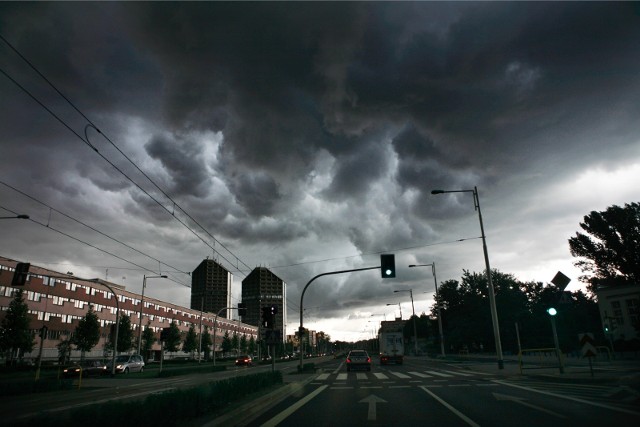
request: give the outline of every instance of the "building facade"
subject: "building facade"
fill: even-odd
[[[640,312],[640,285],[630,285],[626,286],[614,286],[606,287],[602,286],[598,287],[596,291],[602,324],[605,329],[605,335],[614,340],[630,340],[640,337],[636,328],[639,324]]]
[[[35,359],[38,355],[40,340],[39,332],[44,325],[48,328],[43,340],[42,360],[58,360],[59,354],[57,344],[72,337],[80,319],[84,317],[91,306],[97,314],[101,328],[101,338],[92,351],[85,355],[89,358],[103,358],[109,352],[105,346],[110,340],[110,326],[116,323],[116,313],[125,314],[130,318],[134,337],[138,337],[138,325],[140,321],[141,295],[127,291],[125,287],[114,283],[95,279],[85,280],[66,274],[31,265],[26,284],[22,287],[35,343],[34,351],[20,356],[26,359]],[[215,314],[186,308],[178,305],[145,296],[141,324],[144,329],[148,324],[159,340],[161,330],[175,322],[184,337],[191,326],[195,327],[197,333],[207,327],[209,334],[213,337]],[[17,289],[10,286],[17,261],[0,257],[0,321],[4,316]],[[244,335],[249,339],[257,340],[257,327],[230,320],[217,318],[215,350],[220,351],[224,333]],[[161,348],[157,340],[153,345],[151,356],[158,358]],[[79,358],[80,353],[74,350],[71,354],[72,359]],[[184,352],[179,352],[172,356],[185,356]],[[135,344],[129,352],[136,352]]]
[[[204,259],[192,273],[192,282],[190,308],[194,310],[200,310],[214,314],[219,313],[219,316],[228,319],[232,318],[231,314],[225,308],[231,307],[231,286],[233,278],[232,274],[217,262],[211,259]]]
[[[282,331],[282,336],[284,339],[286,322],[286,283],[267,268],[263,267],[256,267],[242,282],[242,301],[246,306],[246,313],[242,317],[242,321],[247,324],[257,326],[260,324],[263,307],[269,307],[273,305],[277,307],[277,311],[274,329]]]

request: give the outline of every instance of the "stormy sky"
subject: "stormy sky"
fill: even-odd
[[[491,266],[524,281],[549,282],[559,269],[573,279],[569,290],[581,287],[567,242],[588,212],[640,200],[640,9],[637,3],[413,2],[233,2],[159,3],[1,2],[0,13],[0,216],[28,214],[31,220],[0,220],[0,255],[88,278],[106,278],[139,293],[143,274],[169,274],[170,280],[150,279],[145,294],[189,306],[190,272],[206,257],[217,259],[234,274],[233,303],[239,302],[242,280],[255,266],[266,266],[287,283],[288,334],[298,326],[301,289],[318,273],[379,265],[379,253],[396,253],[397,279],[381,280],[378,270],[318,278],[305,294],[305,326],[326,332],[334,339],[353,340],[371,337],[377,321],[411,312],[409,294],[392,291],[413,289],[416,313],[429,312],[435,287],[430,268],[406,268],[409,264],[435,263],[438,282],[460,278],[464,270],[485,271],[478,219],[471,193],[431,195],[432,189],[463,190],[478,188]]]

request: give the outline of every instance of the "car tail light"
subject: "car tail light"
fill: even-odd
[[[351,359],[349,358],[347,358],[347,363],[351,363]]]
[[[369,356],[367,359],[367,363],[371,363],[371,359]]]

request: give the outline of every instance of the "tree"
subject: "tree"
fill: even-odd
[[[232,345],[228,330],[224,334],[221,346],[222,348],[223,355],[231,350],[232,346]]]
[[[239,337],[237,333],[237,332],[234,331],[232,336],[231,339],[231,348],[236,351],[238,351],[239,347]]]
[[[98,317],[93,308],[93,306],[90,306],[88,311],[84,317],[80,319],[78,325],[76,326],[74,335],[72,341],[76,348],[81,351],[81,360],[84,360],[85,352],[89,351],[99,342],[100,336],[100,325]]]
[[[249,340],[248,345],[248,353],[251,354],[255,354],[257,347],[257,345],[253,335],[252,335]]]
[[[242,353],[247,353],[248,343],[247,339],[246,334],[243,334],[240,339],[240,344],[239,342],[241,354]]]
[[[164,350],[171,352],[176,352],[180,343],[181,339],[181,334],[179,329],[175,321],[172,321],[171,325],[170,323],[168,334],[166,339],[164,342]]]
[[[607,286],[625,284],[640,285],[640,203],[631,203],[621,207],[614,205],[601,212],[593,211],[584,217],[584,222],[579,223],[581,227],[587,234],[577,232],[575,237],[569,239],[570,250],[572,255],[581,259],[574,264],[584,272],[592,273],[589,275],[581,276],[580,280],[588,284],[588,289],[593,292],[598,285],[603,285]]]
[[[201,341],[201,347],[204,354],[204,359],[207,360],[209,359],[211,351],[212,339],[207,326],[205,324],[204,329]]]
[[[130,317],[126,314],[122,314],[120,318],[118,334],[118,338],[117,349],[118,352],[128,352],[133,346],[133,331],[131,325]]]
[[[197,350],[198,346],[197,335],[195,331],[195,327],[192,323],[186,335],[182,348],[183,352],[193,354]]]
[[[154,332],[150,326],[150,322],[148,322],[145,328],[142,333],[141,341],[141,350],[145,359],[145,363],[148,360],[149,354],[153,346],[156,341],[156,337]]]
[[[14,290],[14,298],[10,303],[0,327],[0,350],[5,351],[9,351],[9,361],[12,363],[16,357],[19,357],[26,352],[31,352],[34,347],[34,335],[30,326],[30,320],[28,316],[28,306],[24,300],[23,289]]]
[[[70,358],[72,347],[72,341],[69,339],[62,339],[56,346],[58,349],[58,360],[60,365],[65,365]]]

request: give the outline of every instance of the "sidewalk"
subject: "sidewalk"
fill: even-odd
[[[471,358],[453,358],[437,359],[444,363],[450,363],[468,370],[481,372],[508,377],[553,378],[557,380],[576,381],[591,383],[607,383],[640,384],[640,361],[627,360],[593,363],[591,368],[585,363],[576,364],[566,360],[561,373],[557,363],[538,363],[534,360],[525,360],[521,368],[517,357],[505,357],[504,362],[504,369],[499,369],[495,356],[475,356]]]

